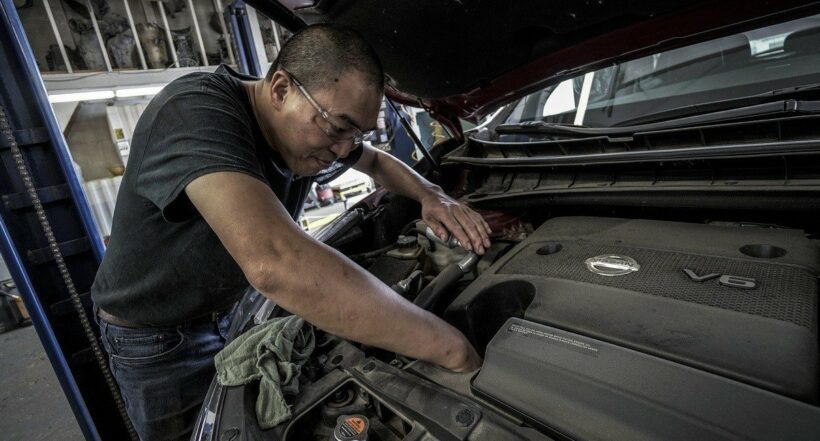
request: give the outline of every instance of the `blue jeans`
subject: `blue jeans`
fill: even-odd
[[[188,440],[210,384],[215,374],[213,358],[223,347],[230,324],[231,313],[224,313],[216,322],[178,325],[169,327],[129,328],[117,326],[99,319],[103,346],[109,355],[109,364],[121,391],[130,418],[142,441]]]

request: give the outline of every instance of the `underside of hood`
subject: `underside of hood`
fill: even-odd
[[[381,57],[388,79],[388,96],[407,104],[424,107],[441,116],[475,119],[504,104],[555,81],[606,65],[808,14],[820,10],[820,2],[785,0],[660,1],[640,0],[531,1],[519,0],[416,0],[412,1],[334,0],[255,0],[250,3],[287,27],[296,28],[305,24],[332,23],[348,26],[360,32]]]

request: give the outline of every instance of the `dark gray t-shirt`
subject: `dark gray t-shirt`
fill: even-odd
[[[241,270],[186,196],[184,188],[196,178],[213,172],[232,171],[253,176],[268,184],[294,219],[298,216],[312,182],[324,183],[339,175],[361,158],[361,147],[316,177],[297,177],[288,170],[281,157],[266,142],[257,123],[241,80],[256,80],[237,73],[226,66],[220,66],[215,73],[193,73],[176,80],[165,87],[150,103],[139,120],[132,139],[131,152],[118,195],[109,244],[91,290],[94,303],[107,312],[129,321],[149,325],[173,325],[209,312],[229,308],[249,285]]]

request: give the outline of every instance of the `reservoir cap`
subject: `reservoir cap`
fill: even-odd
[[[334,437],[336,441],[366,441],[369,424],[368,418],[362,415],[354,414],[356,415],[342,415],[338,417],[336,427],[334,431]]]

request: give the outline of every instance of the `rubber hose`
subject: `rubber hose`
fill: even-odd
[[[419,294],[414,301],[414,304],[424,309],[429,310],[443,293],[463,277],[464,272],[458,263],[452,263],[439,273]]]

